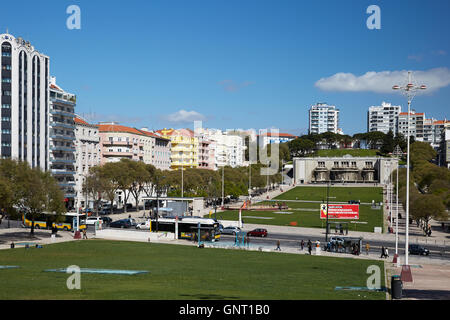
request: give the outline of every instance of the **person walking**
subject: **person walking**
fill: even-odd
[[[88,239],[87,236],[87,231],[85,227],[82,232],[83,232],[83,239]]]
[[[366,248],[366,255],[369,255],[370,245],[369,243],[366,243],[365,250]]]
[[[308,251],[311,256],[312,253],[312,244],[310,240],[309,239],[307,244],[308,248]]]
[[[389,256],[388,251],[388,247],[386,247],[385,250],[385,257],[388,258]]]
[[[280,244],[280,240],[277,240],[277,246],[276,250],[281,251]]]
[[[386,252],[384,246],[382,246],[381,250],[381,254],[380,258],[385,258]]]
[[[303,251],[304,247],[304,240],[302,239],[300,244],[301,248],[301,251]]]

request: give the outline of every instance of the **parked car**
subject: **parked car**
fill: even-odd
[[[266,229],[258,228],[248,232],[247,233],[248,236],[252,236],[267,237],[268,233]]]
[[[95,225],[96,222],[100,220],[100,218],[98,217],[88,217],[85,222],[86,225]]]
[[[103,222],[104,224],[109,225],[112,221],[113,220],[109,217],[103,216],[105,217],[100,217],[100,218]]]
[[[131,223],[130,223],[129,219],[121,219],[123,220],[119,220],[111,222],[109,226],[112,228],[129,228],[131,227]]]
[[[428,256],[430,252],[429,251],[428,249],[420,245],[416,244],[413,244],[409,245],[409,252],[410,254],[419,255],[424,255]]]
[[[230,234],[234,235],[239,232],[241,232],[241,229],[238,227],[228,226],[230,227],[226,227],[222,229],[221,233],[224,234]]]
[[[147,222],[142,222],[135,225],[136,230],[137,229],[144,230],[148,230],[150,229],[150,225],[149,221],[145,221]]]

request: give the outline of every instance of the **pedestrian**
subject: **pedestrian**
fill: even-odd
[[[304,240],[302,239],[300,244],[301,246],[301,251],[303,251],[304,247]]]
[[[87,232],[85,227],[82,232],[83,232],[83,239],[88,239],[87,236]]]
[[[385,255],[387,259],[389,256],[388,252],[388,248],[386,246],[385,251]]]
[[[309,239],[307,244],[308,248],[308,251],[311,256],[312,253],[312,244],[310,240]]]
[[[369,255],[370,245],[369,243],[366,243],[366,247],[365,245],[366,251],[366,255]]]
[[[277,240],[277,246],[276,250],[281,251],[280,244],[280,240]]]
[[[382,246],[381,250],[381,254],[380,258],[384,258],[386,253],[384,246]]]

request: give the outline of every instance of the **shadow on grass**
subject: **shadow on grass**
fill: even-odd
[[[188,297],[187,299],[191,298],[192,299],[211,300],[221,300],[236,299],[240,299],[240,297],[236,296],[228,296],[213,294],[180,294],[180,296],[184,297]]]

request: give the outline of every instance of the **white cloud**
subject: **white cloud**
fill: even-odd
[[[360,92],[367,91],[379,93],[388,93],[393,92],[392,86],[396,84],[401,85],[407,81],[407,75],[408,71],[404,70],[400,71],[386,71],[376,72],[370,71],[361,76],[356,76],[351,73],[338,73],[326,78],[322,78],[315,83],[315,86],[324,91]],[[432,92],[449,85],[450,83],[450,70],[444,67],[442,68],[437,68],[424,71],[413,71],[413,79],[418,84],[424,84],[428,87],[427,92]]]
[[[180,110],[176,112],[168,115],[164,117],[167,121],[175,123],[186,123],[195,121],[199,120],[202,121],[207,120],[205,116],[195,111],[192,111]]]

